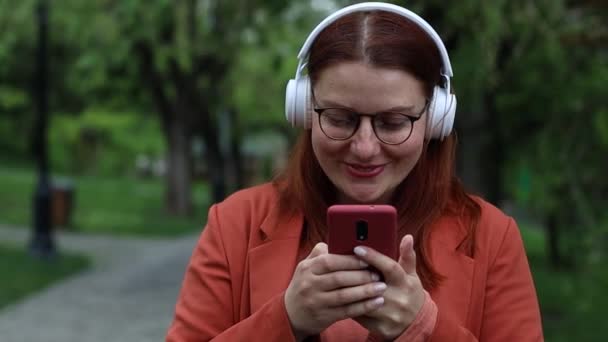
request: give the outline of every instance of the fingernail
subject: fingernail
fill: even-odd
[[[372,272],[371,277],[373,281],[378,281],[380,278],[378,274],[374,273],[373,274]]]
[[[383,297],[379,297],[375,299],[374,299],[373,303],[378,306],[382,305],[384,303],[384,299]]]
[[[362,247],[360,246],[358,246],[354,248],[354,253],[359,256],[365,256],[367,254],[366,250]]]
[[[361,266],[364,267],[368,267],[369,265],[368,263],[362,260],[359,261]]]
[[[374,289],[378,292],[386,290],[387,286],[385,283],[379,283],[374,285]]]

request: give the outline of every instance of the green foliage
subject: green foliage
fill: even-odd
[[[311,12],[305,12],[291,15],[289,19],[285,16],[271,18],[266,12],[260,10],[256,15],[256,22],[259,21],[257,30],[247,29],[243,31],[243,41],[230,77],[230,83],[233,84],[234,104],[241,114],[240,118],[244,126],[286,126],[283,97],[288,80],[294,77],[297,66],[297,55],[308,33],[308,28],[317,24],[322,18],[319,13]],[[287,20],[292,21],[293,25],[286,25]]]
[[[2,245],[0,248],[0,309],[25,297],[29,294],[40,290],[63,278],[71,276],[85,269],[89,264],[89,260],[82,256],[62,253],[55,260],[45,261],[33,258],[27,254],[24,247],[19,247]]]
[[[29,101],[28,95],[21,89],[11,87],[6,85],[1,87],[0,88],[0,106],[3,111],[14,111],[23,110],[27,105]]]
[[[78,116],[64,115],[53,117],[50,132],[50,138],[52,169],[62,173],[77,174],[116,175],[134,174],[135,170],[135,160],[138,155],[145,155],[151,157],[159,158],[163,156],[164,145],[158,121],[151,117],[128,113],[109,112],[104,110],[89,110]]]
[[[10,85],[4,85],[0,84],[0,148],[5,153],[13,158],[26,153],[28,141],[25,138],[26,134],[19,135],[15,136],[15,132],[20,132],[25,133],[30,129],[31,123],[28,116],[22,117],[21,113],[29,111],[30,101],[28,94],[21,89]]]
[[[504,82],[499,89],[503,90],[497,101],[501,112],[510,118],[505,122],[508,126],[506,137],[511,144],[508,157],[510,164],[524,166],[529,176],[529,196],[522,197],[522,190],[513,187],[511,193],[517,200],[537,215],[544,217],[550,215],[556,216],[564,234],[563,244],[567,251],[587,251],[575,254],[581,262],[592,257],[599,250],[604,250],[605,233],[603,224],[608,216],[604,209],[608,204],[608,181],[603,177],[608,161],[608,146],[605,136],[608,104],[602,99],[605,85],[608,81],[606,51],[585,45],[584,41],[572,41],[569,37],[582,35],[589,26],[584,22],[568,20],[568,9],[561,2],[540,4],[530,14],[536,23],[526,35],[516,58],[506,65]]]

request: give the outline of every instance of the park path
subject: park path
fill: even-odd
[[[109,236],[93,236],[60,231],[56,236],[56,242],[59,250],[78,252],[90,256],[93,266],[86,271],[55,284],[50,287],[0,311],[0,341],[5,342],[114,342],[163,341],[168,326],[172,318],[175,302],[187,263],[198,237],[198,233],[172,239],[121,238]],[[26,246],[31,232],[27,229],[19,229],[0,225],[0,241]]]

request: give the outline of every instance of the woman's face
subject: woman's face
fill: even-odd
[[[426,113],[413,126],[412,133],[406,141],[397,145],[389,145],[382,142],[375,135],[370,117],[361,117],[359,128],[351,138],[346,140],[333,140],[327,137],[320,128],[319,115],[313,112],[312,137],[312,147],[321,167],[338,190],[340,203],[388,203],[397,186],[405,179],[417,162],[423,149],[426,121]],[[314,108],[336,107],[349,109],[358,113],[372,114],[389,111],[395,111],[417,117],[425,107],[426,101],[422,83],[409,73],[394,69],[377,68],[358,62],[336,64],[322,71],[314,86]]]

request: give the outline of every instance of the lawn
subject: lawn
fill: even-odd
[[[540,303],[546,340],[551,342],[574,341],[581,342],[605,340],[608,335],[608,326],[606,322],[606,317],[608,305],[608,273],[605,266],[599,263],[595,265],[580,265],[572,270],[555,270],[549,267],[545,254],[545,245],[543,231],[522,225],[522,233],[525,243]]]
[[[120,235],[167,236],[179,235],[185,232],[200,230],[206,221],[208,201],[208,193],[206,185],[200,183],[194,184],[192,191],[196,214],[189,218],[172,217],[164,211],[164,185],[162,180],[146,180],[131,178],[76,177],[74,181],[75,188],[74,197],[74,209],[71,230],[87,233],[104,233]],[[31,223],[31,205],[36,175],[32,170],[21,168],[0,167],[0,222],[21,227],[29,227]]]
[[[89,261],[85,257],[77,255],[64,253],[59,254],[56,258],[50,261],[45,261],[29,256],[24,247],[19,247],[4,245],[0,245],[0,309],[11,303],[23,298],[29,294],[42,289],[50,285],[54,282],[74,274],[84,269],[89,265]]]

